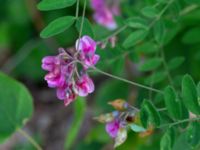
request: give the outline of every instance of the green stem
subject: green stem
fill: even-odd
[[[85,14],[87,1],[85,0],[84,1],[84,5],[83,10],[81,23],[79,35],[77,47],[77,51],[75,55],[76,57],[78,55],[79,51],[78,51],[80,43],[80,39],[82,35],[82,33],[84,21]]]
[[[95,67],[92,67],[94,70],[100,73],[115,79],[128,83],[135,86],[143,88],[149,90],[159,93],[163,94],[164,93],[160,90],[149,87],[135,82],[122,78],[108,73],[101,70]]]
[[[29,135],[23,130],[19,128],[17,131],[27,139],[37,150],[42,150],[42,149],[38,143]]]
[[[165,54],[163,49],[161,46],[161,55],[163,63],[163,65],[166,71],[168,79],[171,85],[173,86],[173,82],[172,78],[170,74],[170,72],[167,65],[165,58]]]
[[[200,118],[198,117],[194,118],[190,118],[182,120],[176,122],[165,124],[164,124],[157,128],[170,127],[183,123],[192,121],[196,121],[200,120]]]
[[[79,10],[79,0],[77,0],[76,11],[76,17],[75,15],[76,19],[78,18]]]

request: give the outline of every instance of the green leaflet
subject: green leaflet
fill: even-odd
[[[129,125],[131,129],[135,132],[145,132],[147,130],[141,126],[138,125],[133,123],[134,124],[131,124]]]
[[[162,63],[162,59],[158,58],[152,58],[148,60],[147,60],[142,64],[139,66],[139,70],[142,71],[151,71],[159,67]]]
[[[160,146],[160,150],[172,150],[173,145],[175,138],[175,133],[173,129],[171,128],[169,128],[165,133],[161,139]]]
[[[141,10],[141,12],[145,17],[152,18],[156,17],[158,15],[158,11],[153,7],[149,6],[145,7]]]
[[[71,6],[77,1],[75,0],[42,0],[37,6],[39,10],[47,11],[49,10],[53,10],[60,9]]]
[[[148,29],[148,24],[146,20],[140,17],[132,17],[130,18],[129,18],[125,21],[126,25],[127,23],[129,27],[139,29]]]
[[[186,107],[187,108],[192,112],[196,114],[200,114],[200,106],[198,100],[197,91],[196,86],[191,76],[187,75],[186,74],[183,78],[182,83],[182,93],[183,101]]]
[[[32,115],[33,109],[32,97],[26,87],[20,83],[13,79],[2,73],[0,73],[0,122],[0,143],[2,142],[9,137],[19,128],[23,127],[23,126]]]
[[[75,19],[75,17],[71,16],[63,16],[65,17],[61,17],[53,21],[49,24],[48,25],[48,26],[43,29],[40,35],[43,38],[48,38],[50,37],[58,34],[65,31],[67,29],[74,23]]]
[[[178,57],[176,57],[170,60],[167,65],[168,65],[169,70],[173,70],[177,68],[181,65],[182,65],[185,60],[185,58],[180,56]]]
[[[144,100],[141,107],[140,114],[141,121],[144,127],[147,128],[148,125],[151,124],[155,126],[155,127],[159,126],[161,121],[159,112],[158,112],[153,104],[148,100]]]
[[[145,39],[145,38],[148,34],[148,31],[146,30],[140,29],[142,30],[139,30],[135,31],[130,34],[129,35],[125,40],[123,43],[123,47],[128,48],[129,48],[135,45]]]
[[[181,102],[178,98],[176,94],[174,89],[170,86],[169,86],[165,89],[164,94],[164,96],[165,104],[170,116],[173,118],[177,119],[177,120],[181,118]]]

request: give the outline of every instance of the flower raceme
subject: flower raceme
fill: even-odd
[[[116,16],[120,14],[119,5],[119,0],[91,0],[91,6],[94,11],[94,15],[93,16],[95,21],[99,24],[111,30],[116,29],[117,25],[114,19],[114,16]]]
[[[58,89],[57,90],[57,95],[58,99],[63,100],[65,105],[66,106],[70,104],[71,102],[75,100],[76,96],[86,96],[94,91],[94,84],[92,80],[88,75],[87,73],[87,69],[95,65],[99,60],[99,55],[95,54],[96,48],[96,42],[88,36],[84,36],[76,41],[76,48],[74,51],[66,50],[66,51],[62,48],[59,49],[59,54],[56,56],[47,56],[42,59],[42,68],[47,71],[48,71],[47,75],[45,75],[45,80],[46,80],[49,87]],[[77,63],[80,63],[82,67],[82,70],[78,71]]]

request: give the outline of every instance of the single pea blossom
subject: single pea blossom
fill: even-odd
[[[91,0],[91,6],[94,11],[94,15],[93,16],[95,21],[99,24],[111,30],[116,29],[117,27],[116,20],[115,22],[114,16],[118,16],[120,14],[119,5],[119,0]]]
[[[139,110],[136,108],[128,104],[125,100],[121,99],[117,99],[113,101],[108,103],[109,104],[116,110],[110,113],[102,114],[100,116],[93,118],[102,123],[105,123],[105,129],[109,136],[114,139],[114,147],[116,147],[124,143],[127,137],[127,133],[129,128],[130,128],[130,125],[132,125],[138,122],[137,118]]]
[[[117,135],[120,128],[120,121],[118,120],[113,120],[112,122],[108,122],[106,125],[106,131],[112,138],[116,138]]]
[[[46,74],[44,78],[47,82],[47,83],[50,88],[56,88],[57,90],[57,95],[58,99],[63,100],[65,105],[66,106],[73,102],[77,96],[82,96],[82,97],[86,96],[94,91],[94,84],[92,80],[87,73],[87,69],[94,66],[99,60],[99,55],[95,54],[96,48],[96,42],[88,36],[83,36],[83,37],[77,40],[76,45],[74,50],[68,49],[66,50],[62,48],[59,48],[59,54],[55,56],[47,56],[42,59],[42,69],[48,71],[47,76]],[[82,67],[82,68],[76,66],[79,62]]]
[[[96,45],[97,45],[95,41],[93,40],[88,36],[85,36],[80,39],[76,41],[76,49],[78,50],[80,54],[79,59],[84,62],[85,65],[84,66],[86,69],[90,67],[95,65],[99,60],[99,55],[95,54],[96,49]]]

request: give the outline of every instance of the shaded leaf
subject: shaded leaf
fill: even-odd
[[[139,66],[139,70],[142,71],[150,71],[155,69],[159,67],[162,63],[162,59],[158,58],[154,58],[147,60],[142,64]]]
[[[166,79],[167,75],[166,72],[160,71],[161,72],[156,72],[154,73],[150,76],[145,79],[145,83],[148,84],[155,84],[161,82]]]
[[[190,145],[192,149],[194,149],[198,146],[200,145],[200,126],[199,122],[192,122],[189,127],[187,131],[187,141],[189,145]]]
[[[184,34],[182,39],[183,43],[188,44],[192,44],[199,43],[200,42],[200,38],[198,38],[200,34],[200,27],[195,27],[197,28],[193,28],[188,31]]]
[[[123,43],[123,47],[128,48],[129,48],[135,45],[141,41],[144,40],[148,33],[148,31],[144,30],[138,30],[136,31],[135,31],[130,34],[129,35],[125,40]]]
[[[162,20],[158,20],[155,24],[153,28],[154,37],[156,42],[158,43],[162,43],[164,39],[165,33],[165,26],[163,21]]]
[[[0,122],[0,143],[2,142],[13,134],[18,128],[22,128],[23,126],[32,115],[33,109],[32,98],[29,92],[26,88],[25,86],[13,79],[2,73],[0,73]]]
[[[150,124],[151,124],[157,127],[158,126],[160,125],[160,116],[159,112],[158,112],[153,104],[148,100],[144,100],[141,107],[140,114],[141,121],[144,127],[147,128],[147,125]]]
[[[151,42],[145,42],[135,47],[135,51],[139,53],[145,54],[149,54],[154,53],[159,51],[159,48],[155,43]]]
[[[173,70],[179,67],[185,60],[185,58],[180,56],[181,57],[176,57],[170,60],[168,64],[167,63],[169,70]]]

